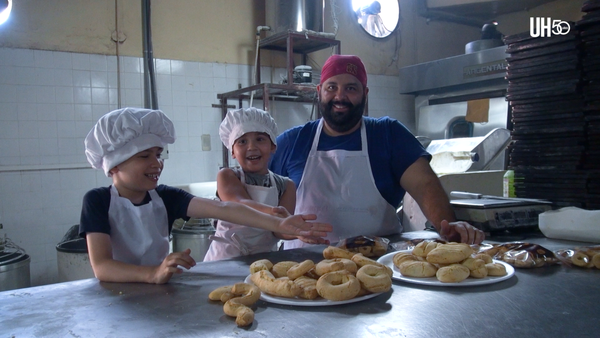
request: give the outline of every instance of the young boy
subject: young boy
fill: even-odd
[[[232,155],[238,162],[240,167],[224,168],[217,174],[217,194],[221,201],[239,202],[258,210],[275,216],[286,217],[294,213],[296,192],[295,185],[290,179],[273,173],[268,170],[269,157],[276,149],[277,126],[274,120],[267,112],[252,107],[248,108],[229,111],[225,118],[220,125],[219,134],[224,145],[231,151]],[[210,261],[276,250],[276,246],[279,239],[288,239],[297,238],[274,233],[264,229],[254,228],[221,220],[218,220],[216,231],[204,261]],[[303,240],[313,243],[328,243],[323,239],[303,237]]]
[[[311,215],[300,215],[281,218],[262,213],[238,203],[222,202],[195,197],[180,189],[157,184],[164,165],[161,154],[166,144],[175,143],[174,125],[162,111],[136,108],[124,108],[109,113],[101,118],[87,136],[85,142],[87,159],[94,169],[102,169],[113,181],[112,186],[90,190],[84,197],[80,225],[80,235],[86,237],[90,261],[95,275],[100,281],[121,282],[143,282],[160,284],[168,282],[173,274],[183,272],[178,266],[188,269],[196,264],[188,250],[169,254],[168,236],[174,219],[190,217],[222,219],[233,222],[244,222],[251,226],[292,235],[323,237],[331,229],[331,225],[305,221],[316,219]]]

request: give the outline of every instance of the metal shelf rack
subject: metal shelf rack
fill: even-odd
[[[223,93],[217,94],[220,104],[212,106],[221,109],[221,118],[224,119],[228,110],[236,107],[232,105],[228,105],[228,100],[233,99],[237,99],[240,108],[243,100],[248,100],[254,92],[254,99],[263,100],[263,109],[269,112],[269,101],[275,99],[283,101],[300,102],[313,102],[316,96],[316,87],[312,84],[293,83],[294,59],[294,54],[301,54],[303,64],[306,64],[308,55],[313,52],[328,48],[335,48],[335,54],[341,54],[341,41],[322,36],[318,33],[313,34],[305,32],[288,31],[277,33],[263,39],[259,43],[259,54],[262,49],[285,52],[287,57],[287,83],[283,84],[267,83],[261,83],[260,71],[256,72],[255,85],[250,86]],[[223,167],[229,166],[229,158],[227,148],[223,146]],[[256,68],[260,70],[260,57],[258,57]]]

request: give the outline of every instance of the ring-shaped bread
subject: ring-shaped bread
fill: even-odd
[[[325,274],[319,278],[316,285],[317,291],[322,298],[333,301],[342,301],[354,298],[361,291],[361,285],[359,281],[355,276],[350,274],[344,270],[336,271]]]
[[[356,276],[359,281],[360,281],[362,288],[374,293],[382,292],[386,292],[390,290],[392,285],[392,280],[385,269],[381,267],[373,265],[366,265],[357,270]]]

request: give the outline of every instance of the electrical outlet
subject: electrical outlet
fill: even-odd
[[[211,149],[211,141],[210,134],[203,134],[201,135],[202,151],[210,151]]]

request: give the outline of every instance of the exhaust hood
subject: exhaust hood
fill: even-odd
[[[507,64],[506,60],[508,56],[505,45],[487,49],[471,53],[460,55],[425,63],[404,67],[399,70],[400,84],[400,94],[422,95],[437,94],[450,91],[475,89],[485,87],[506,86],[505,76]]]
[[[432,20],[440,20],[460,22],[461,18],[464,24],[470,24],[474,26],[480,26],[484,23],[494,20],[500,15],[523,11],[527,11],[538,6],[555,1],[556,0],[421,0],[423,8],[422,16]]]

